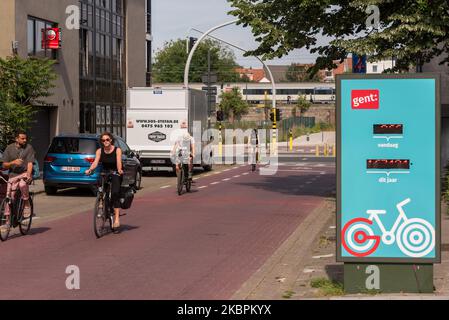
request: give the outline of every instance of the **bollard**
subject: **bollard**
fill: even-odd
[[[290,151],[293,151],[293,134],[291,129],[289,133],[290,134],[289,143],[289,147]]]
[[[317,144],[316,146],[315,154],[318,158],[319,154],[319,147]]]
[[[334,143],[332,153],[333,157],[336,157],[336,146]]]
[[[327,158],[328,154],[328,146],[326,143],[324,146],[324,156],[326,156]]]

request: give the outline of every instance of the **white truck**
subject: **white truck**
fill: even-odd
[[[208,142],[201,142],[203,133],[208,127],[208,116],[206,98],[206,93],[200,90],[180,88],[128,88],[127,93],[127,125],[126,138],[128,146],[139,155],[143,171],[155,171],[174,170],[170,154],[176,140],[187,130],[195,139],[196,157],[193,162],[197,166],[201,166],[208,171],[212,169],[212,147],[209,155],[205,156],[204,147],[208,148]],[[193,127],[193,123],[201,124],[200,135]]]

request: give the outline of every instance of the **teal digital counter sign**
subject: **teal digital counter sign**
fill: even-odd
[[[415,74],[411,75],[342,75],[337,78],[337,260],[342,262],[431,263],[440,262],[440,121],[439,76],[432,74]]]

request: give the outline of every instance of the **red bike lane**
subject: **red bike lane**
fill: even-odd
[[[33,227],[30,237],[14,237],[0,245],[0,299],[228,299],[273,253],[334,188],[334,168],[311,170],[282,166],[275,176],[263,176],[248,171],[248,165],[198,179],[191,193],[178,196],[173,186],[159,191],[149,193],[135,200],[131,209],[121,218],[122,230],[120,234],[109,234],[101,239],[96,239],[93,232],[91,211],[81,213]],[[73,265],[80,269],[80,290],[67,290],[66,285],[66,268]]]

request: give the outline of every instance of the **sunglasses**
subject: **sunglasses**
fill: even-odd
[[[110,139],[103,139],[100,141],[105,142],[109,142],[112,140]]]

